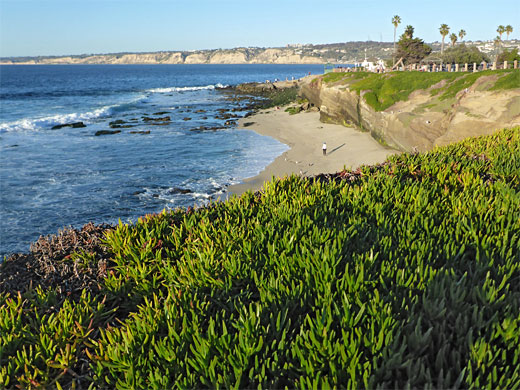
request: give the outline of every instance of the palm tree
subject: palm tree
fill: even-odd
[[[499,25],[497,29],[497,31],[499,35],[498,49],[498,53],[500,53],[500,47],[502,43],[502,34],[506,32],[506,28],[502,25]],[[498,54],[497,55],[498,57]]]
[[[392,18],[392,23],[394,26],[394,52],[393,61],[393,65],[395,65],[395,54],[396,50],[395,46],[396,40],[396,31],[398,26],[401,22],[401,20],[400,16],[396,15]]]
[[[453,32],[450,36],[450,39],[452,43],[452,47],[454,47],[457,40],[457,35],[454,33]]]
[[[444,48],[444,41],[445,37],[449,34],[450,27],[446,24],[441,24],[439,30],[442,37],[441,50],[441,56],[442,56]]]
[[[509,36],[513,31],[513,27],[511,25],[507,25],[505,28],[505,32],[507,35],[507,40],[509,40]]]
[[[500,38],[501,41],[502,39],[502,34],[506,32],[506,28],[502,25],[499,25],[497,29],[497,33],[499,34]]]
[[[466,34],[465,30],[461,29],[458,34],[459,37],[462,43],[464,36],[465,38]]]
[[[494,40],[495,51],[496,55],[496,59],[498,60],[498,56],[500,51],[499,49],[502,41],[500,36],[497,36]]]

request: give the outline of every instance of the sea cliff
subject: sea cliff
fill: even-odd
[[[15,59],[2,59],[0,63],[5,65],[8,64],[30,65],[43,64],[319,64],[327,62],[323,57],[303,54],[298,54],[295,50],[284,48],[249,49],[243,48],[238,49],[212,50],[206,50],[191,52],[167,52],[145,53],[111,54],[76,56],[50,57],[40,57],[28,58],[23,60]]]
[[[332,74],[304,79],[300,85],[300,94],[320,109],[321,121],[357,127],[369,132],[381,142],[403,151],[427,151],[434,147],[450,144],[471,136],[488,135],[500,128],[520,125],[520,77],[519,70],[513,71],[489,71],[476,74],[468,73],[458,73],[432,74],[416,72],[408,72],[385,74],[352,73]]]

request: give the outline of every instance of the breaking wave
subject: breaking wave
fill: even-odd
[[[119,112],[123,112],[145,98],[139,97],[131,102],[109,105],[98,108],[91,111],[80,113],[57,114],[36,118],[25,118],[15,121],[3,123],[0,123],[0,132],[19,131],[32,131],[47,130],[55,125],[81,121],[87,122],[98,118],[107,117]]]
[[[187,91],[210,90],[221,88],[225,88],[226,86],[222,84],[218,83],[214,85],[199,86],[185,87],[177,87],[159,88],[155,88],[147,90],[146,92],[157,93],[181,92]]]

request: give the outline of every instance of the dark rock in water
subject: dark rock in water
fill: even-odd
[[[117,120],[109,122],[109,126],[117,125],[121,125],[127,123],[123,120]]]
[[[204,120],[207,120],[208,118],[209,117],[205,116],[201,118]]]
[[[200,109],[193,112],[198,113],[204,113],[207,111],[203,109]]]
[[[187,117],[183,118],[184,121],[188,121],[192,119],[193,118]]]
[[[249,117],[253,115],[253,112],[249,112],[245,114],[243,118],[245,118]]]
[[[160,196],[157,194],[152,194],[153,199],[154,198],[158,198]]]
[[[131,195],[139,195],[145,193],[145,191],[143,190],[138,190],[140,191],[136,191]]]
[[[234,112],[238,112],[245,111],[252,109],[248,106],[244,107],[240,107],[234,108],[230,111]]]
[[[170,194],[188,194],[193,192],[192,190],[174,187],[167,192]]]
[[[164,115],[169,113],[171,112],[165,111],[160,111],[162,112],[157,112],[152,115]]]
[[[144,116],[142,117],[143,121],[147,122],[154,121],[169,121],[171,120],[170,116],[161,117],[157,118],[147,117],[148,116]]]
[[[135,125],[123,124],[114,124],[109,126],[112,128],[128,128],[135,127]]]
[[[246,127],[248,127],[253,125],[254,124],[256,123],[254,122],[246,122],[241,126]]]
[[[232,120],[229,120],[225,122],[225,125],[228,126],[236,125],[236,121]]]
[[[192,131],[197,131],[195,132],[204,131],[213,131],[226,129],[224,127],[214,126],[200,126],[197,128],[193,128],[189,130]]]
[[[239,116],[235,114],[224,113],[226,114],[218,115],[215,117],[218,119],[222,119],[224,120],[232,118],[238,118]]]
[[[7,148],[12,148],[19,147],[19,145],[18,144],[15,144],[7,146]]]
[[[50,129],[55,130],[60,129],[65,127],[78,128],[83,128],[87,126],[82,122],[73,122],[75,123],[71,123],[56,125],[54,126]]]
[[[224,108],[219,109],[217,111],[221,113],[224,113],[228,110]]]
[[[114,134],[121,133],[121,130],[100,130],[95,133],[95,136],[108,135]]]
[[[145,131],[131,131],[128,133],[133,134],[150,134],[151,131],[149,130]]]
[[[157,122],[155,123],[151,123],[148,125],[157,126],[166,126],[170,124],[170,122]]]

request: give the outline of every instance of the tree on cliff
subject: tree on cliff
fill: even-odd
[[[475,46],[467,46],[463,43],[456,46],[446,49],[443,54],[442,58],[443,62],[448,63],[457,63],[462,64],[466,63],[470,64],[475,63],[479,64],[483,62],[489,62],[489,58],[483,53]]]
[[[394,26],[394,48],[393,53],[394,51],[393,61],[393,65],[395,65],[395,61],[396,45],[396,31],[398,26],[401,22],[401,18],[397,15],[395,15],[392,19],[392,23]]]
[[[398,43],[397,57],[403,58],[403,64],[411,64],[420,62],[420,61],[431,53],[432,49],[429,45],[425,44],[423,40],[419,38],[414,38],[413,35],[414,30],[412,26],[407,26],[406,32],[402,34]]]
[[[513,48],[515,49],[507,50],[507,49],[502,52],[498,57],[497,62],[501,63],[502,62],[507,61],[510,63],[514,62],[515,60],[520,61],[520,56],[518,48]]]
[[[444,51],[444,42],[445,38],[449,33],[450,29],[448,25],[446,24],[441,24],[439,30],[442,37],[441,46],[441,57]]]
[[[412,39],[413,38],[414,30],[413,26],[409,25],[407,25],[405,30],[404,35],[410,39]]]

